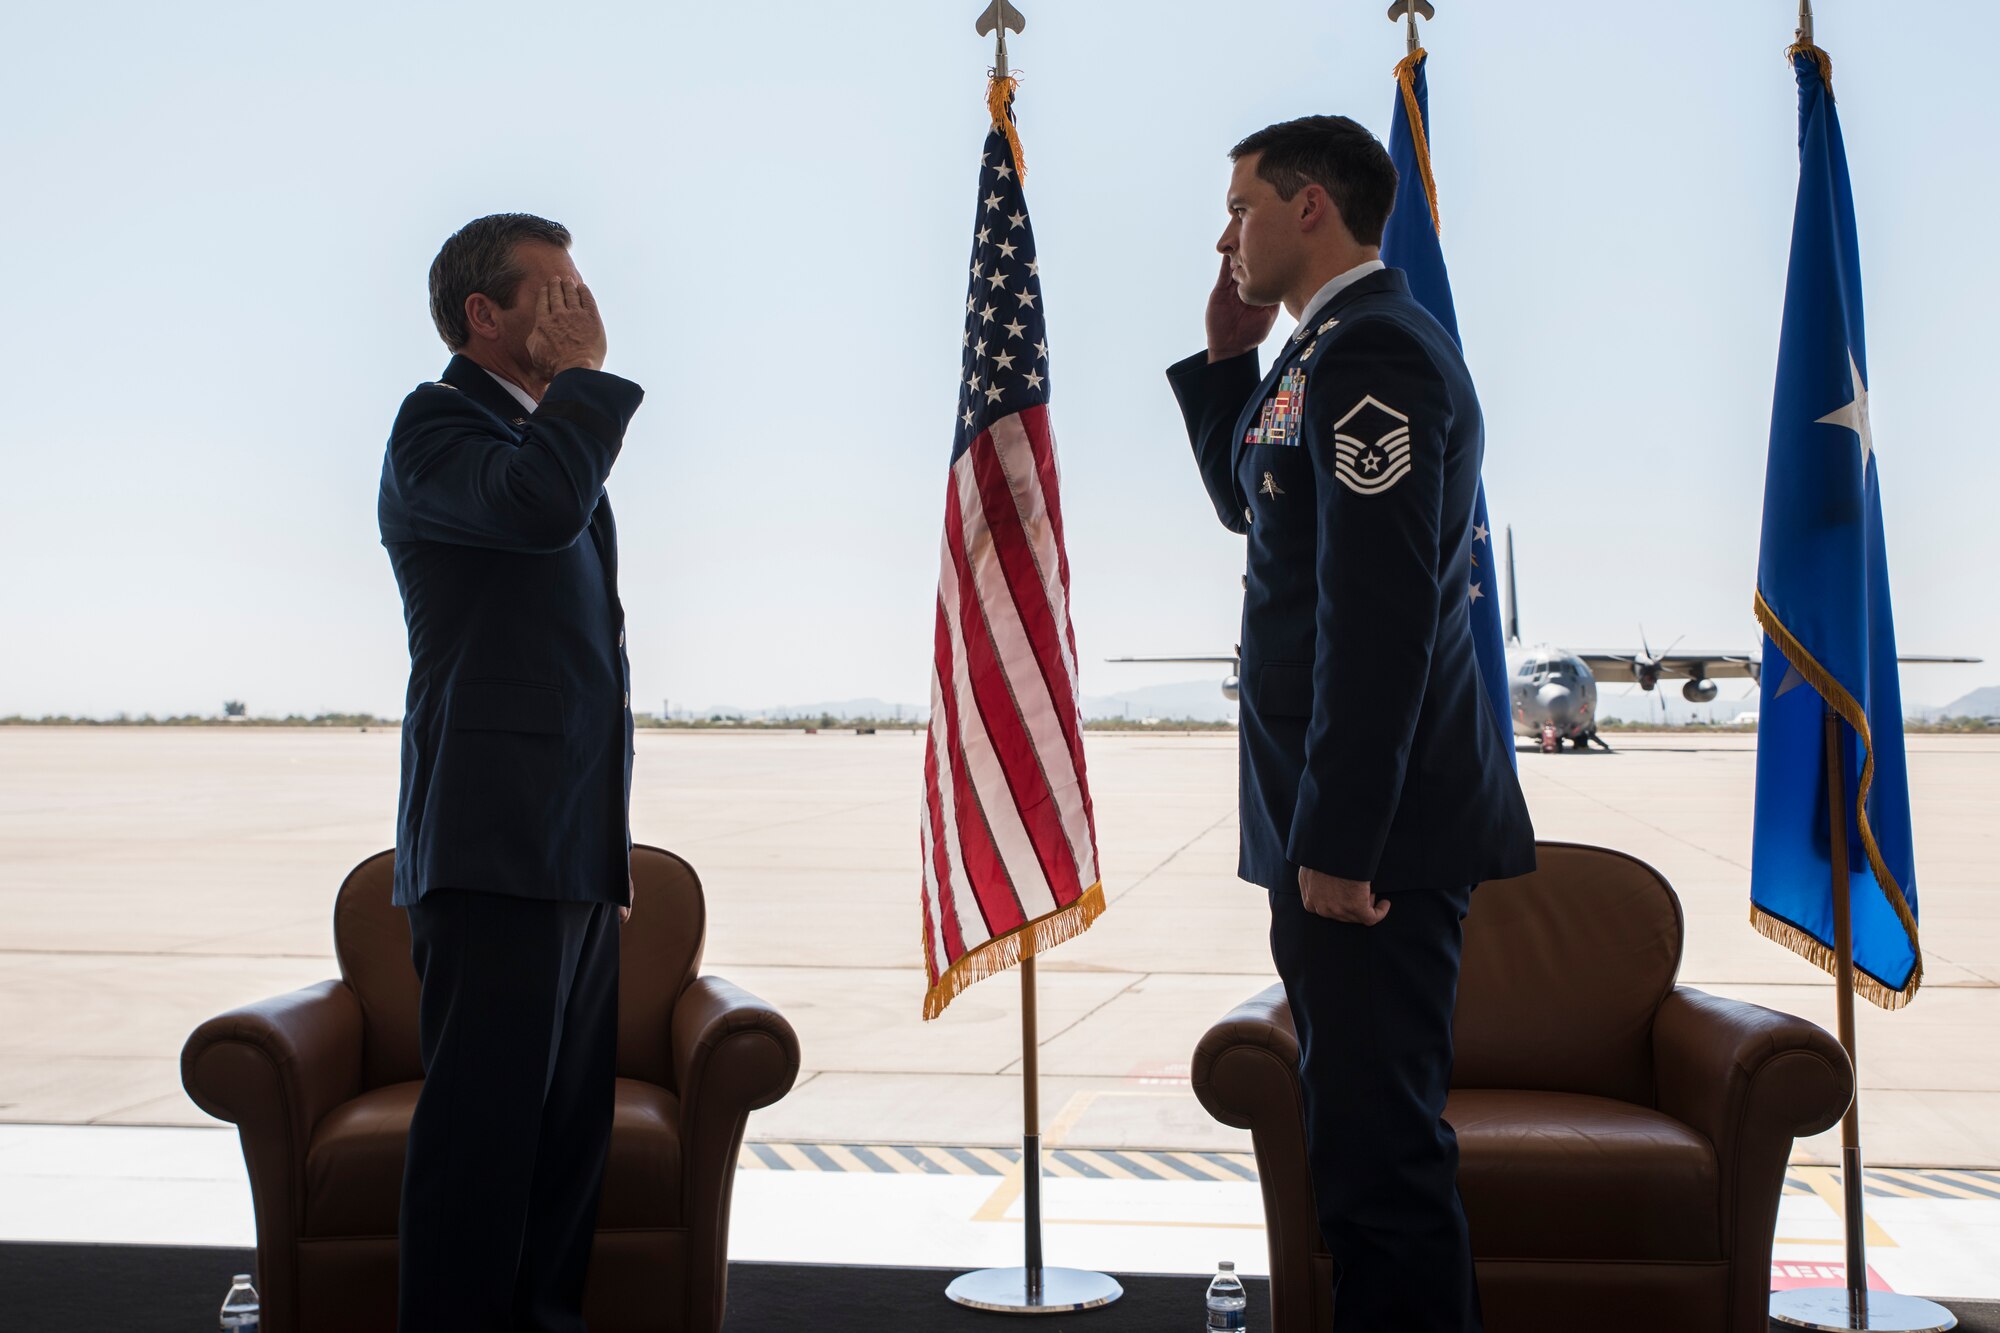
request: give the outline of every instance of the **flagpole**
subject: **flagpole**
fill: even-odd
[[[1854,1009],[1854,971],[1842,720],[1829,704],[1824,710],[1824,751],[1829,810],[1836,967],[1838,1038],[1856,1074],[1855,1092],[1841,1122],[1842,1164],[1847,1282],[1850,1310],[1858,1319],[1858,1328],[1867,1328],[1868,1290],[1865,1239],[1865,1209],[1859,1111],[1860,1084]]]
[[[1042,1235],[1038,1004],[1034,934],[1024,929],[1018,946],[1021,985],[1023,1132],[1020,1164],[1024,1222],[1024,1265],[1019,1268],[977,1270],[961,1275],[947,1286],[946,1297],[961,1305],[998,1313],[1021,1314],[1073,1313],[1108,1306],[1123,1295],[1122,1286],[1111,1276],[1093,1271],[1044,1267]],[[996,130],[1007,129],[1017,169],[1021,167],[1019,146],[1005,122],[1006,106],[999,89],[1011,77],[1006,40],[1008,32],[1023,33],[1026,19],[1009,0],[991,0],[975,25],[981,36],[991,34],[995,41],[992,91]]]
[[[1036,1314],[1079,1312],[1108,1306],[1122,1296],[1123,1288],[1113,1277],[1094,1271],[1044,1267],[1042,1239],[1038,1007],[1035,959],[1031,953],[1021,960],[1023,1057],[1023,1146],[1020,1163],[1024,1217],[1024,1265],[1020,1268],[978,1270],[961,1275],[948,1286],[946,1295],[957,1304],[997,1313]]]
[[[1038,1013],[1035,960],[1032,954],[1022,961],[1023,1097],[1024,1118],[1022,1164],[1024,1186],[1026,1295],[1032,1302],[1043,1295],[1043,1255],[1041,1225],[1041,1170],[1039,1118]]]
[[[1856,1041],[1847,786],[1843,720],[1829,703],[1824,710],[1824,759],[1829,818],[1838,1038],[1855,1072],[1855,1093],[1841,1121],[1841,1148],[1846,1276],[1845,1289],[1809,1289],[1773,1293],[1769,1315],[1776,1323],[1816,1330],[1866,1330],[1872,1333],[1942,1333],[1957,1327],[1958,1320],[1945,1307],[1924,1299],[1868,1289],[1864,1184],[1859,1109],[1860,1080]],[[1802,1],[1802,29],[1809,31],[1810,5]]]

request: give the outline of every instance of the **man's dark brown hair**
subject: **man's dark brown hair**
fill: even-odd
[[[512,309],[524,272],[515,255],[516,246],[523,241],[541,241],[567,249],[572,240],[569,230],[557,223],[525,212],[488,215],[472,221],[448,238],[435,258],[428,274],[432,318],[446,346],[456,353],[471,340],[465,314],[465,302],[472,294],[483,293],[504,309]]]
[[[1258,153],[1257,176],[1274,187],[1281,199],[1289,201],[1310,183],[1319,185],[1328,193],[1357,244],[1378,246],[1394,201],[1399,176],[1385,148],[1367,129],[1345,116],[1309,116],[1269,126],[1244,138],[1229,153],[1232,161]]]

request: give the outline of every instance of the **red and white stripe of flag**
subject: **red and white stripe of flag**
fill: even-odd
[[[942,552],[922,831],[926,1017],[935,1017],[964,986],[1081,931],[1102,910],[1092,808],[1088,792],[1055,453],[1045,405],[999,419],[951,467]]]

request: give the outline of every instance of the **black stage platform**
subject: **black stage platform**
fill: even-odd
[[[1048,1333],[1164,1333],[1202,1328],[1205,1276],[1118,1275],[1127,1295],[1111,1307],[1077,1316],[1043,1316],[1031,1320],[961,1309],[941,1294],[956,1270],[741,1263],[732,1265],[727,1333],[955,1333],[1025,1327]],[[232,1274],[254,1268],[254,1253],[237,1249],[0,1243],[0,1332],[85,1329],[97,1333],[196,1333],[213,1328]],[[1962,1333],[2000,1333],[2000,1302],[1944,1302],[1960,1317]],[[1248,1323],[1251,1333],[1269,1333],[1267,1283],[1250,1277]]]

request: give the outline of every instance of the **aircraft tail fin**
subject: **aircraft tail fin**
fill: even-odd
[[[1507,638],[1510,643],[1519,643],[1520,636],[1518,592],[1516,584],[1514,540],[1511,524],[1507,530],[1507,553],[1506,570],[1508,619],[1507,624]]]

